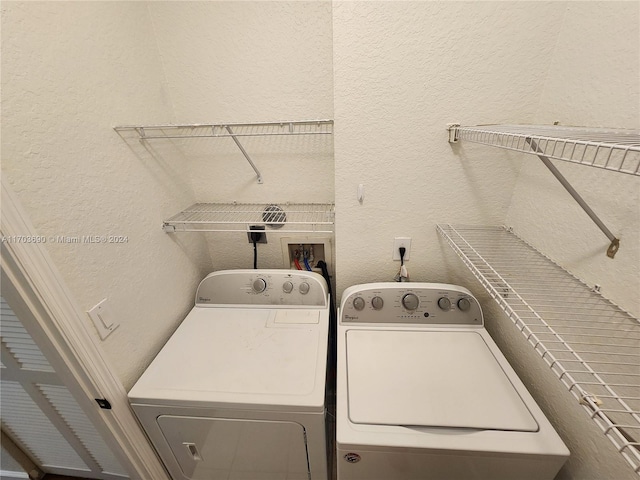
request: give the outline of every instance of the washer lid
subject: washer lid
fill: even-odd
[[[348,330],[346,336],[349,418],[354,423],[369,424],[461,428],[536,432],[538,425],[480,333],[467,331],[412,331]]]

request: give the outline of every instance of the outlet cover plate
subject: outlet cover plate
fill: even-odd
[[[256,243],[260,243],[264,244],[268,243],[265,228],[264,226],[253,226],[253,225],[249,227],[249,231],[247,232],[248,242],[248,243],[252,244],[253,242],[251,235],[252,232],[259,232],[260,236]]]
[[[410,237],[395,237],[393,246],[392,259],[399,261],[401,260],[400,255],[399,248],[402,247],[406,249],[404,257],[404,261],[408,261],[410,259],[411,239]]]

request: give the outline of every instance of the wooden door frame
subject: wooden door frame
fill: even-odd
[[[6,177],[2,175],[0,233],[2,237],[1,253],[3,290],[12,298],[8,302],[17,306],[20,311],[14,313],[27,317],[26,321],[32,326],[30,333],[74,397],[132,479],[151,480],[170,480],[166,472],[131,409],[126,391],[112,369],[100,345],[90,331],[86,314],[80,309],[46,250],[45,243],[34,242],[38,235],[8,184]],[[107,399],[112,409],[100,408],[95,399]]]

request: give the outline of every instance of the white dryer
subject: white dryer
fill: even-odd
[[[338,480],[552,480],[568,457],[569,451],[506,360],[485,329],[480,305],[468,290],[454,285],[423,283],[372,283],[348,288],[344,293],[339,313],[338,338],[337,417]]]
[[[196,292],[196,304],[129,393],[130,403],[173,480],[274,480],[327,480],[325,404],[325,379],[329,314],[327,286],[323,277],[315,273],[284,270],[231,270],[211,273],[201,282]]]

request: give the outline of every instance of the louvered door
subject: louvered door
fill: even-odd
[[[100,436],[93,425],[84,413],[5,300],[0,296],[1,379],[0,392],[2,429],[25,451],[44,472],[98,479],[118,479],[127,478],[125,471]]]

